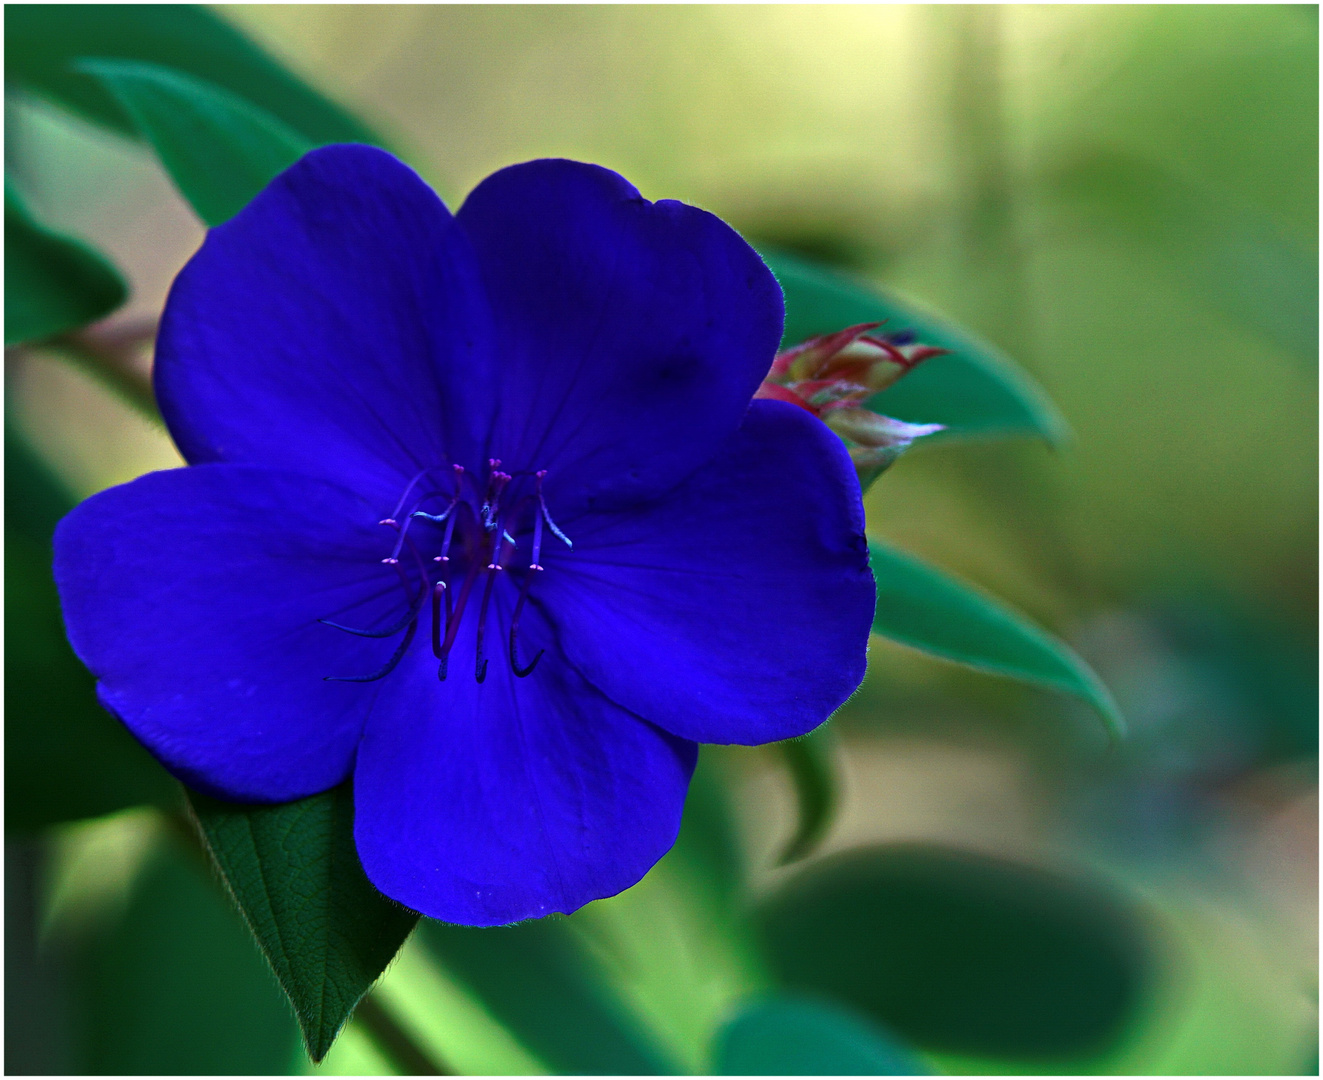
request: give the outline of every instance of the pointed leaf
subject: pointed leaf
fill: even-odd
[[[132,118],[102,84],[73,68],[77,59],[90,56],[164,64],[227,89],[251,101],[309,139],[320,142],[378,141],[362,123],[291,75],[235,28],[201,5],[149,4],[33,4],[5,12],[6,82],[30,87],[91,119],[130,134],[136,129]]]
[[[110,313],[127,299],[128,289],[121,275],[103,256],[80,242],[44,228],[32,216],[8,181],[5,186],[5,342],[6,346],[44,338],[85,325]]]
[[[79,62],[79,70],[95,76],[108,88],[133,119],[139,131],[148,138],[177,187],[208,227],[217,225],[240,211],[274,176],[316,145],[265,111],[229,91],[161,66],[125,61],[87,60]]]
[[[714,1051],[714,1072],[718,1075],[925,1075],[932,1072],[901,1042],[848,1010],[819,1001],[780,996],[747,1005],[729,1021],[717,1035]]]
[[[401,947],[419,917],[380,894],[365,877],[352,837],[353,797],[348,786],[288,804],[264,806],[237,805],[190,792],[193,807],[217,866],[294,1008],[311,1058],[321,1060],[355,1006]]]
[[[786,320],[783,347],[863,322],[886,321],[882,332],[913,330],[921,342],[950,350],[948,355],[932,358],[869,402],[870,407],[888,416],[914,423],[942,423],[950,434],[992,435],[1035,434],[1056,445],[1069,433],[1064,420],[1034,381],[997,348],[943,319],[897,299],[868,284],[782,252],[760,248],[760,252],[782,286],[786,303]]]
[[[796,830],[778,860],[778,865],[784,865],[804,857],[814,849],[829,829],[836,810],[838,785],[832,754],[832,733],[826,724],[806,736],[777,744],[789,771],[796,792],[798,816]]]
[[[1114,738],[1124,734],[1124,721],[1109,691],[1088,665],[1064,643],[991,596],[909,555],[870,539],[870,563],[878,589],[873,632],[921,650],[989,672],[1052,688],[1079,697],[1097,709]]]

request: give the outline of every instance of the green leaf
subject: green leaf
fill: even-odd
[[[95,680],[77,659],[65,638],[51,567],[51,536],[57,520],[73,506],[73,498],[20,438],[12,421],[5,430],[5,791],[6,831],[29,834],[59,823],[97,816],[143,803],[171,806],[178,803],[178,787],[166,772],[96,700]]]
[[[870,563],[878,591],[872,632],[912,647],[986,671],[1054,689],[1080,698],[1098,710],[1113,738],[1123,737],[1126,725],[1113,698],[1098,676],[1071,648],[991,596],[907,554],[870,539]]]
[[[785,294],[786,318],[783,346],[860,323],[886,320],[888,331],[912,330],[923,343],[948,349],[950,354],[931,359],[870,401],[868,406],[888,416],[914,423],[942,423],[954,434],[986,435],[1035,434],[1056,445],[1068,436],[1067,424],[1043,392],[1014,362],[992,346],[935,315],[924,312],[858,280],[782,252],[760,248],[762,256],[779,281]]]
[[[78,69],[97,77],[114,95],[150,142],[180,191],[208,226],[218,225],[236,214],[274,177],[315,145],[257,106],[221,88],[157,65],[121,61],[83,60]]]
[[[237,30],[201,5],[35,4],[5,13],[6,81],[32,88],[91,119],[130,134],[136,129],[132,118],[103,84],[74,68],[76,59],[92,56],[167,65],[234,92],[272,114],[312,142],[378,142],[360,122],[291,75]]]
[[[108,921],[98,920],[90,934],[59,942],[75,995],[68,1019],[78,1056],[74,1074],[131,1075],[287,1074],[298,1053],[298,1032],[241,922],[214,884],[200,852],[168,834],[160,836],[147,864],[134,881],[122,913]]]
[[[484,1003],[490,1012],[529,1049],[558,1073],[586,1075],[664,1075],[675,1071],[602,979],[585,961],[580,940],[566,919],[553,917],[506,927],[476,928],[425,921],[418,930],[421,942],[440,959],[449,972],[464,982]]]
[[[781,997],[750,1003],[734,1016],[716,1036],[714,1055],[714,1073],[724,1075],[927,1075],[931,1072],[909,1050],[871,1024],[844,1009],[815,1000]]]
[[[105,258],[83,243],[44,228],[35,221],[11,184],[5,183],[5,342],[7,346],[40,339],[83,326],[110,313],[124,302],[129,292],[121,275]]]
[[[828,727],[824,725],[800,739],[787,740],[777,744],[792,778],[797,798],[798,817],[796,831],[780,856],[777,865],[784,865],[802,858],[814,849],[830,827],[837,805],[837,780],[832,754],[832,736]]]
[[[214,860],[295,1010],[309,1054],[316,1062],[323,1057],[354,1008],[399,949],[419,917],[380,894],[364,875],[354,844],[352,793],[347,785],[319,795],[281,805],[251,806],[226,803],[194,792],[189,795]]]
[[[892,844],[842,853],[807,867],[763,901],[758,914],[770,963],[788,989],[844,1003],[921,1049],[1022,1061],[1076,1059],[1105,1052],[1124,1034],[1146,999],[1152,973],[1150,943],[1142,917],[1124,897],[1096,879],[1067,876],[1004,859],[924,844]]]

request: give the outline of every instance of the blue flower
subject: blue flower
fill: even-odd
[[[480,183],[454,217],[412,171],[377,149],[337,145],[310,153],[207,239],[176,280],[161,324],[155,381],[162,414],[190,467],[149,475],[86,500],[58,528],[55,568],[72,645],[99,680],[100,700],[183,782],[226,799],[290,801],[353,779],[356,842],[366,873],[384,894],[445,921],[488,926],[572,909],[635,884],[674,842],[699,742],[755,744],[800,735],[820,724],[861,681],[873,603],[858,483],[841,442],[802,408],[751,398],[772,362],[784,317],[779,287],[756,254],[719,218],[675,201],[648,202],[614,172],[553,159],[506,168]]]

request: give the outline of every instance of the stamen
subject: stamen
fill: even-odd
[[[475,666],[475,678],[478,683],[482,683],[485,679],[488,667],[488,661],[484,656],[484,638],[487,613],[496,579],[495,574],[488,574],[479,611],[476,633]]]
[[[373,674],[365,676],[343,677],[324,677],[324,681],[369,682],[378,680],[390,674],[399,664],[410,644],[417,630],[417,623],[416,619],[409,623],[408,629],[404,637],[392,656],[382,668]]]
[[[442,649],[442,644],[448,622],[449,608],[446,582],[438,581],[432,588],[432,646],[435,656],[439,659],[445,659]]]
[[[542,489],[542,480],[547,474],[547,470],[541,470],[536,473],[537,485],[537,496],[540,504],[542,515],[553,534],[569,548],[573,549],[573,542],[559,528],[550,516]]]
[[[531,674],[546,650],[539,650],[527,667],[521,667],[518,662],[517,641],[518,621],[529,592],[534,572],[542,570],[541,566],[531,565],[522,585],[520,594],[512,616],[509,634],[509,658],[513,674],[517,677],[524,678]]]

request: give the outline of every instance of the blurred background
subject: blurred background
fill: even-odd
[[[942,1072],[1317,1074],[1317,410],[1318,10],[1316,6],[228,6],[214,9],[284,64],[385,135],[452,206],[494,168],[543,155],[591,160],[622,172],[650,198],[679,198],[714,211],[747,236],[863,276],[939,311],[1002,347],[1042,383],[1073,431],[1058,449],[1028,440],[923,444],[887,473],[866,498],[871,532],[985,587],[1069,640],[1113,689],[1132,731],[1110,752],[1093,716],[1067,699],[960,668],[874,637],[867,682],[831,725],[842,786],[839,813],[817,853],[787,868],[773,865],[795,822],[794,791],[771,750],[705,748],[684,841],[639,887],[558,923],[557,939],[420,929],[374,993],[433,1060],[458,1073],[711,1070],[711,1036],[742,1002],[777,987],[844,1006]],[[6,869],[7,1072],[407,1072],[359,1018],[316,1071],[302,1055],[292,1017],[236,914],[160,812],[141,806],[36,829],[15,812],[11,794],[42,775],[17,776],[11,749]],[[131,301],[115,320],[154,315],[203,229],[145,148],[32,96],[7,101],[6,172],[44,222],[107,251],[131,279]],[[6,364],[7,424],[75,498],[180,462],[165,433],[55,352],[27,349]],[[569,941],[587,1013],[537,996],[517,954],[561,957]],[[631,1050],[596,1061],[563,1046],[575,1026],[601,1050],[626,1031]],[[156,769],[116,744],[116,769]]]

